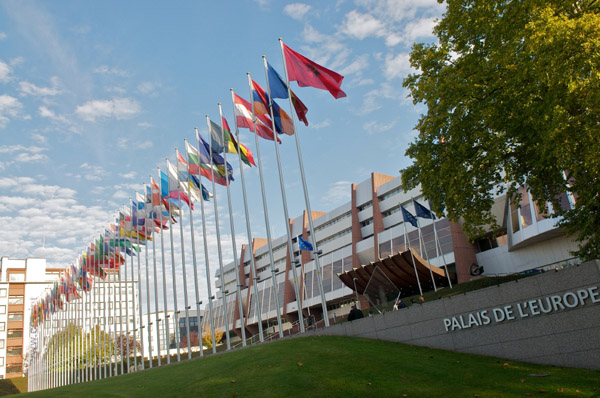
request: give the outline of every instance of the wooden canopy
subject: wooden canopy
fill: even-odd
[[[366,294],[365,290],[369,284],[369,289],[389,286],[390,282],[394,284],[396,288],[402,292],[402,296],[406,296],[420,293],[415,272],[415,268],[423,291],[433,290],[432,275],[436,285],[438,287],[447,285],[446,271],[441,268],[431,265],[420,256],[413,248],[378,260],[338,275],[342,282],[351,289],[356,291],[360,294]],[[381,272],[375,272],[378,268]]]

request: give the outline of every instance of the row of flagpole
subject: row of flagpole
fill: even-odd
[[[242,303],[239,267],[245,267],[244,258],[238,263],[230,188],[232,170],[226,159],[230,144],[234,146],[238,155],[245,213],[252,287],[260,341],[264,341],[262,322],[263,311],[258,299],[258,282],[242,161],[253,164],[252,153],[239,142],[239,127],[249,128],[254,133],[271,275],[279,336],[283,336],[279,287],[274,263],[270,224],[258,136],[274,140],[287,235],[287,246],[292,262],[293,284],[301,327],[304,331],[301,297],[295,268],[299,263],[294,256],[277,134],[295,135],[296,146],[315,265],[317,269],[324,325],[329,324],[316,242],[299,141],[294,119],[289,117],[272,99],[269,64],[263,56],[267,86],[266,112],[260,113],[255,110],[256,99],[248,106],[231,90],[235,119],[235,143],[219,105],[220,137],[215,137],[208,115],[209,145],[196,133],[197,148],[193,148],[186,142],[187,163],[177,150],[177,169],[167,160],[167,174],[158,169],[160,185],[151,176],[151,184],[119,213],[113,224],[96,238],[61,277],[60,281],[45,293],[32,308],[31,324],[36,350],[32,350],[29,360],[30,391],[114,376],[146,367],[144,359],[149,357],[148,366],[153,367],[152,357],[156,357],[158,366],[162,366],[161,341],[161,322],[165,340],[167,365],[171,360],[169,345],[171,339],[169,322],[173,326],[177,360],[181,360],[176,263],[173,224],[177,221],[180,227],[181,261],[187,356],[191,359],[190,313],[183,223],[184,203],[189,206],[189,222],[194,280],[196,316],[200,327],[200,289],[198,279],[191,197],[196,196],[201,208],[209,319],[213,353],[216,347],[214,315],[204,202],[208,199],[202,181],[202,176],[212,181],[215,224],[226,346],[230,349],[230,323],[236,329],[235,322],[229,320],[225,284],[217,199],[215,181],[226,187],[237,286],[236,292],[242,341],[245,346],[246,311]],[[303,114],[298,113],[298,100],[289,85],[290,78],[302,85],[328,90],[336,99],[346,95],[339,87],[342,77],[293,51],[280,40],[286,79],[283,83],[287,94],[276,98],[289,98],[290,106],[305,121],[306,106]],[[164,229],[169,229],[170,257],[172,285],[172,321],[167,296],[167,275],[164,236]],[[161,310],[159,303],[156,238],[160,238],[163,301]],[[262,90],[248,75],[250,96],[255,98],[257,90]],[[222,157],[215,153],[214,142],[219,139],[224,145]],[[155,318],[151,319],[151,291],[150,278],[153,282]],[[145,290],[142,286],[142,251],[145,265]],[[203,160],[192,165],[194,150]],[[94,286],[102,281],[102,300]],[[152,275],[151,279],[149,246],[152,241]],[[144,323],[143,290],[146,295],[146,319]],[[283,124],[291,121],[291,130],[284,131]],[[203,356],[202,339],[199,335],[199,352]],[[239,113],[241,105],[251,117]],[[110,276],[107,298],[107,269]],[[127,256],[130,257],[130,273],[127,268]],[[137,257],[137,273],[135,269],[133,257]],[[124,279],[126,287],[124,297],[122,287]],[[134,312],[130,318],[130,303]]]

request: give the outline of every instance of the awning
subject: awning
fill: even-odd
[[[446,277],[446,273],[444,269],[431,265],[420,256],[413,248],[409,251],[399,252],[398,253],[340,274],[338,276],[346,286],[360,294],[366,294],[365,290],[369,285],[369,288],[387,290],[391,282],[401,293],[402,297],[420,293],[415,272],[415,268],[423,291],[433,290],[432,275],[437,287],[449,285]]]

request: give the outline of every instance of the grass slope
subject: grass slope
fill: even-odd
[[[463,354],[376,340],[328,336],[315,336],[289,339],[127,375],[34,393],[27,393],[27,397],[62,397],[68,396],[123,397],[303,397],[503,397],[528,396],[591,397],[600,396],[600,372],[594,371],[527,364],[494,358]],[[542,377],[532,375],[547,374]]]

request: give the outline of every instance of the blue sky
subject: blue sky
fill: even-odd
[[[408,57],[413,41],[434,41],[431,30],[444,9],[434,0],[369,0],[293,3],[272,0],[220,2],[74,1],[1,1],[0,6],[0,223],[0,255],[13,258],[46,257],[49,266],[67,266],[128,200],[168,159],[175,160],[175,147],[184,150],[184,138],[194,141],[194,126],[207,133],[205,114],[218,121],[217,103],[222,101],[225,116],[233,126],[230,88],[248,99],[247,71],[265,87],[262,54],[283,75],[279,36],[292,48],[319,63],[346,76],[342,86],[348,97],[336,100],[326,91],[291,86],[308,108],[309,127],[298,126],[312,209],[329,211],[350,199],[350,183],[367,179],[371,171],[394,175],[410,161],[403,156],[408,143],[415,138],[414,126],[423,107],[413,105],[401,83],[410,70]],[[285,233],[273,143],[260,141],[273,237]],[[290,216],[299,216],[304,208],[294,139],[285,135],[280,147]],[[257,168],[246,171],[254,236],[266,236]],[[225,258],[231,260],[230,238],[225,189],[217,188]],[[232,187],[238,247],[246,240],[239,178]],[[212,268],[216,266],[213,207],[208,205]],[[249,131],[241,129],[241,140],[255,153],[254,140]],[[239,176],[237,160],[232,160],[235,178]]]

